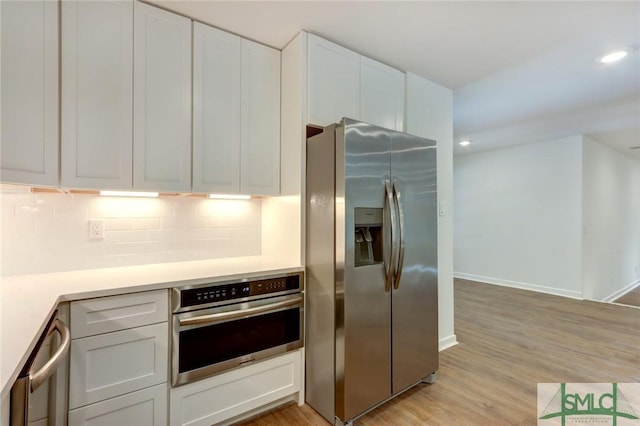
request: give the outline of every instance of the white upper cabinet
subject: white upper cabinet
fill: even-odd
[[[133,3],[129,1],[63,1],[61,21],[62,97],[61,107],[62,121],[62,171],[62,187],[106,189],[130,189],[132,185],[132,168],[133,36]]]
[[[191,188],[191,20],[186,18],[136,1],[134,8],[134,48],[133,85],[134,89],[133,132],[133,189],[147,190],[188,192]]]
[[[393,130],[403,131],[405,87],[405,76],[403,72],[366,57],[361,56],[360,117],[362,121]]]
[[[58,3],[50,1],[1,1],[1,11],[1,112],[1,181],[47,186],[58,186],[58,116],[58,55]]]
[[[324,126],[337,122],[343,117],[360,119],[360,55],[347,49],[309,33],[308,38],[308,123]]]
[[[194,23],[193,83],[193,192],[200,192],[257,195],[278,195],[280,188],[280,55],[279,51],[202,24]]]
[[[144,3],[130,0],[52,1],[2,1],[2,72],[1,181],[34,185],[97,190],[103,189],[267,195],[279,195],[280,188],[280,51],[253,42]],[[329,62],[329,67],[320,67],[319,85],[334,81],[330,74],[343,69],[343,63]],[[342,82],[347,87],[359,92],[358,59],[356,54],[353,77]],[[352,116],[360,106],[357,98],[343,115]],[[345,105],[329,96],[319,100],[326,105]]]
[[[308,34],[308,124],[312,124],[325,126],[339,121],[343,116],[363,121],[386,128],[402,131],[404,127],[404,118],[405,78],[403,72],[349,50],[312,34]]]
[[[280,191],[280,51],[243,39],[242,44],[241,60],[242,64],[241,83],[242,90],[241,101],[241,192],[246,194],[259,195],[277,195]]]
[[[201,192],[240,193],[240,147],[241,39],[236,36],[194,21],[193,38],[193,115],[193,192]]]

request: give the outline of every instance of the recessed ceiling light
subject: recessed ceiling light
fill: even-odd
[[[463,146],[467,146],[470,145],[471,141],[469,140],[464,140],[459,142],[459,145]]]
[[[626,56],[628,55],[629,51],[628,49],[621,49],[614,51],[600,58],[600,62],[603,63],[612,63],[618,61],[622,59]]]

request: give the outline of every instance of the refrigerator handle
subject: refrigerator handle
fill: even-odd
[[[388,207],[391,225],[390,234],[390,248],[389,253],[390,253],[388,265],[384,267],[385,273],[385,293],[390,291],[394,274],[395,254],[394,240],[396,229],[396,216],[395,218],[396,210],[391,185],[389,180],[385,180],[385,207]],[[387,260],[387,253],[385,253],[385,260]],[[384,245],[386,249],[386,241]]]
[[[397,265],[395,269],[394,289],[398,289],[400,284],[404,260],[405,243],[404,236],[404,213],[402,203],[401,194],[397,187],[397,182],[393,181],[393,196],[398,218],[398,237],[399,245]]]

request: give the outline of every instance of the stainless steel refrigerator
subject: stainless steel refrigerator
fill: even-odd
[[[322,132],[307,139],[306,183],[306,337],[306,402],[330,422],[336,424],[348,423],[394,396],[423,381],[433,382],[438,366],[437,302],[437,231],[436,142],[345,118],[340,123],[316,130]]]

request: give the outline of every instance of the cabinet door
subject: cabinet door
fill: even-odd
[[[405,78],[404,73],[386,65],[362,56],[361,61],[360,110],[361,114],[361,120],[368,123],[394,130],[403,131],[404,112]]]
[[[168,366],[168,327],[166,322],[152,325],[72,340],[70,352],[69,401],[69,408],[73,409],[147,387],[166,382]]]
[[[239,193],[240,189],[240,113],[241,39],[236,36],[196,22],[194,24],[193,77],[193,192],[204,192]]]
[[[134,118],[133,185],[135,189],[148,190],[189,192],[191,188],[191,21],[187,18],[138,2],[134,6]]]
[[[338,122],[342,117],[348,117],[356,120],[360,119],[360,55],[309,33],[308,40],[308,56],[309,60],[308,73],[308,123],[323,126]]]
[[[133,3],[129,1],[102,1],[63,1],[61,20],[61,53],[62,69],[61,84],[62,186],[78,188],[101,189],[128,189],[132,187],[132,143]]]
[[[165,383],[157,386],[142,390],[70,411],[68,419],[69,426],[78,426],[82,425],[97,426],[131,425],[142,426],[167,426],[167,387]]]
[[[52,186],[58,186],[58,3],[49,1],[2,1],[0,5],[1,9],[1,112],[1,181],[6,182]]]
[[[241,128],[241,192],[250,195],[278,195],[280,190],[280,51],[243,39],[241,60],[242,64],[241,85],[242,89]]]

